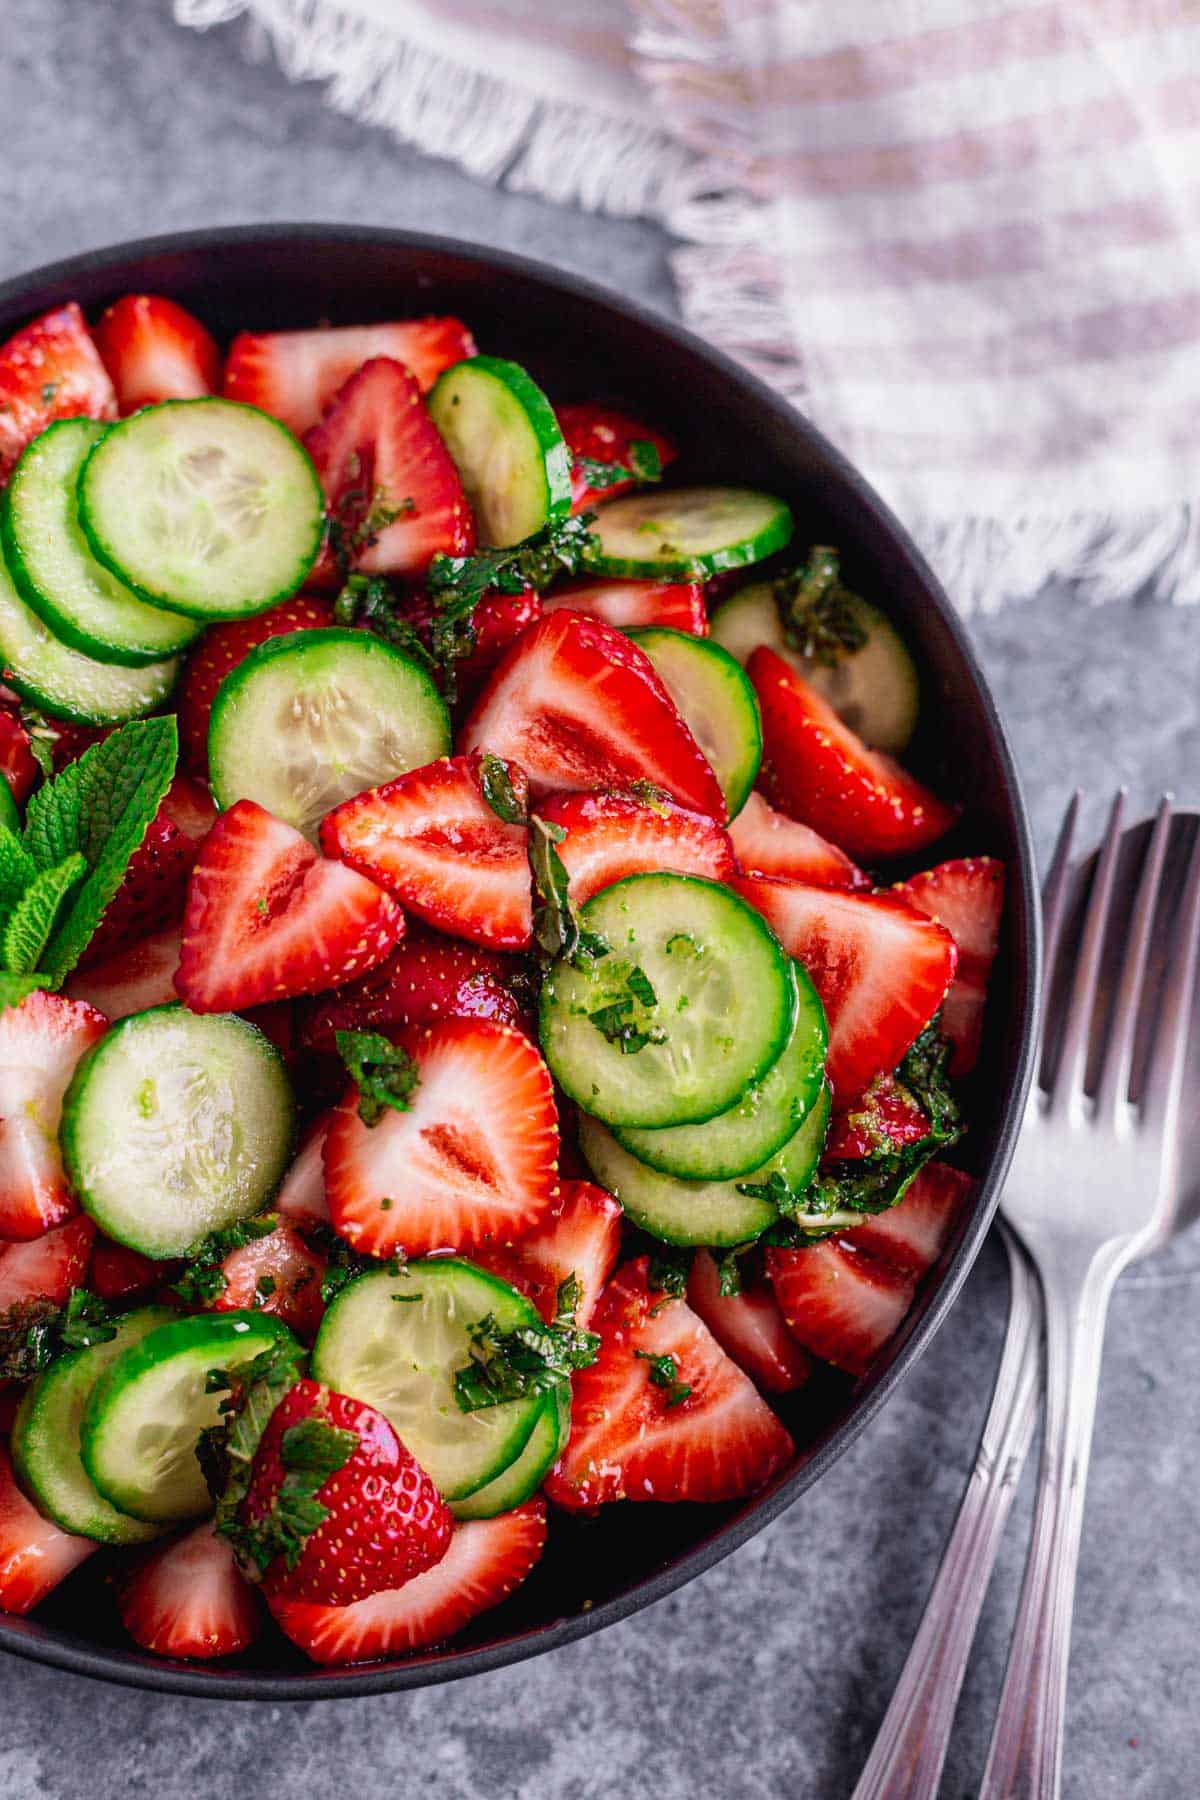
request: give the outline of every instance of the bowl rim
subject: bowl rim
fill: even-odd
[[[720,1562],[777,1518],[835,1463],[874,1419],[923,1352],[953,1306],[989,1230],[1019,1131],[1034,1066],[1042,953],[1036,859],[1023,790],[1008,736],[966,628],[931,568],[891,509],[860,472],[803,413],[731,357],[664,313],[581,276],[520,254],[466,239],[361,223],[282,221],[263,224],[218,225],[119,241],[41,265],[0,282],[0,310],[30,296],[33,311],[38,291],[152,257],[311,242],[346,248],[382,245],[481,264],[620,315],[668,338],[707,363],[723,380],[741,388],[787,430],[805,438],[884,527],[898,556],[905,559],[966,667],[990,730],[1011,815],[1017,857],[1008,891],[1024,926],[1014,967],[1013,1001],[1018,1027],[1008,1100],[973,1212],[950,1261],[902,1345],[842,1423],[789,1476],[670,1564],[592,1608],[475,1649],[431,1653],[402,1662],[346,1668],[269,1672],[197,1667],[85,1642],[48,1627],[31,1634],[0,1614],[0,1648],[33,1661],[125,1686],[212,1700],[302,1701],[360,1697],[443,1683],[505,1667],[579,1640],[664,1598]]]

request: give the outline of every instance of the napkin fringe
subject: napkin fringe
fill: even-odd
[[[288,79],[325,81],[327,103],[344,115],[385,130],[426,153],[452,160],[474,177],[558,202],[622,216],[660,216],[671,207],[695,156],[665,133],[597,108],[544,102],[513,84],[418,45],[338,6],[335,0],[173,0],[178,23],[202,31],[246,16],[251,48],[272,51]]]

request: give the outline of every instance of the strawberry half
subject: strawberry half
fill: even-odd
[[[32,1240],[79,1210],[67,1182],[59,1150],[58,1134],[64,1093],[79,1060],[108,1027],[104,1016],[87,1003],[35,990],[19,1004],[0,1011],[0,1238]]]
[[[112,1302],[143,1294],[160,1285],[171,1274],[169,1265],[146,1257],[97,1233],[93,1247],[87,1277],[87,1286],[102,1299]]]
[[[572,457],[572,512],[577,513],[596,503],[614,498],[637,485],[637,474],[632,463],[633,445],[646,442],[653,446],[663,467],[676,459],[677,449],[667,438],[624,412],[591,404],[570,404],[557,408],[558,423]],[[608,466],[616,465],[629,469],[629,477],[592,488],[587,465],[588,461]]]
[[[84,1284],[97,1228],[89,1216],[80,1214],[34,1239],[0,1245],[0,1315],[26,1300],[45,1299],[60,1305],[65,1303],[73,1289]]]
[[[99,1547],[93,1540],[69,1534],[40,1515],[17,1485],[8,1449],[0,1444],[0,1612],[22,1615],[30,1611],[59,1583]]]
[[[921,1141],[929,1135],[931,1127],[929,1118],[911,1093],[890,1074],[876,1077],[849,1110],[835,1114],[832,1119],[822,1154],[824,1163],[861,1160],[888,1150],[897,1151]]]
[[[86,968],[75,970],[67,980],[65,991],[71,999],[90,1003],[112,1022],[151,1007],[173,1002],[178,998],[173,980],[180,960],[181,926],[174,924],[100,960],[90,961]]]
[[[127,294],[105,310],[93,330],[97,348],[113,382],[121,415],[164,400],[197,398],[216,392],[221,376],[221,356],[214,338],[195,316],[172,300],[158,295]]]
[[[23,448],[55,419],[78,416],[111,420],[118,415],[114,389],[77,303],[71,302],[39,316],[0,346],[0,483],[6,480]]]
[[[197,776],[208,778],[207,738],[211,711],[217,690],[227,675],[243,661],[250,651],[270,638],[300,630],[326,627],[334,624],[332,604],[317,596],[300,594],[253,618],[218,623],[206,630],[186,660],[177,695],[177,705],[182,763]]]
[[[762,716],[764,757],[760,781],[767,798],[791,817],[805,823],[860,861],[873,862],[922,850],[944,836],[957,814],[885,753],[872,750],[844,723],[822,695],[771,649],[763,645],[754,651],[745,667],[758,695]]]
[[[474,521],[454,463],[426,409],[417,380],[405,366],[384,356],[367,362],[340,387],[318,423],[305,433],[304,441],[320,477],[331,525],[336,526],[346,560],[364,572],[421,575],[436,552],[458,557],[472,552],[475,542]],[[328,545],[322,559],[322,577],[333,575],[335,560]],[[395,517],[374,529],[371,521],[385,511]]]
[[[171,1658],[208,1659],[235,1654],[248,1648],[260,1635],[262,1615],[256,1592],[239,1570],[228,1538],[216,1535],[211,1521],[206,1521],[184,1535],[148,1552],[118,1586],[118,1605],[123,1624],[138,1645],[151,1653]]]
[[[575,1313],[577,1326],[586,1329],[619,1253],[623,1210],[613,1196],[587,1180],[563,1180],[559,1207],[550,1219],[510,1248],[477,1250],[474,1259],[510,1283],[534,1303],[548,1323],[556,1316],[558,1288],[573,1276],[580,1287]]]
[[[607,1287],[591,1323],[602,1339],[597,1362],[573,1376],[573,1427],[568,1447],[546,1481],[547,1496],[567,1508],[584,1511],[613,1500],[718,1501],[743,1497],[764,1485],[793,1456],[792,1438],[687,1302],[649,1287],[647,1257],[623,1266]]]
[[[285,1223],[305,1227],[331,1224],[325,1188],[324,1165],[324,1146],[331,1114],[325,1113],[313,1121],[302,1141],[298,1152],[273,1202],[273,1209]]]
[[[177,926],[183,914],[191,872],[197,856],[197,842],[183,834],[161,807],[150,823],[101,922],[78,963],[83,971],[103,963],[130,943]]]
[[[940,1256],[973,1183],[969,1177],[943,1163],[930,1162],[921,1170],[899,1203],[841,1235],[801,1249],[768,1249],[767,1271],[790,1331],[803,1346],[848,1374],[863,1374],[906,1317],[918,1280]]]
[[[189,887],[176,989],[193,1012],[236,1010],[287,996],[319,992],[377,965],[403,932],[403,915],[393,901],[371,882],[337,862],[324,860],[300,833],[252,801],[242,799],[220,816],[201,848]]]
[[[489,751],[523,767],[535,794],[625,787],[636,780],[648,780],[688,808],[723,820],[726,806],[716,778],[645,654],[620,632],[598,620],[564,608],[532,625],[498,664],[465,724],[459,749]]]
[[[275,1596],[269,1598],[271,1612],[286,1635],[316,1663],[335,1665],[357,1663],[429,1648],[454,1636],[480,1614],[498,1605],[523,1583],[541,1556],[546,1536],[545,1502],[538,1498],[496,1517],[457,1524],[442,1562],[397,1590],[382,1592],[348,1606],[331,1607]]]
[[[838,1105],[844,1108],[862,1092],[876,1075],[893,1071],[942,1003],[955,971],[957,953],[949,932],[892,895],[849,893],[758,876],[740,876],[731,884],[769,923],[785,949],[804,964],[825,1007],[830,1033],[827,1070]]]
[[[871,880],[845,853],[807,826],[774,809],[761,794],[752,791],[740,812],[729,824],[728,831],[739,866],[744,872],[795,880],[812,886],[851,889],[869,889]]]
[[[400,1026],[429,1024],[450,1017],[489,1019],[503,1025],[524,1028],[526,1020],[514,987],[525,982],[525,966],[514,958],[455,941],[419,927],[407,933],[385,961],[363,977],[315,1003],[301,1023],[301,1042],[310,1049],[335,1052],[335,1030],[379,1031],[387,1035]]]
[[[942,1008],[941,1028],[955,1047],[948,1072],[961,1079],[974,1067],[980,1048],[989,977],[998,948],[1004,901],[1005,864],[991,857],[951,860],[896,886],[894,891],[915,908],[932,916],[951,933],[959,952],[956,973]]]
[[[228,397],[248,402],[275,416],[299,437],[316,423],[336,393],[363,363],[382,357],[393,359],[409,368],[423,391],[429,389],[442,371],[476,352],[474,342],[464,323],[454,317],[429,317],[381,324],[269,333],[239,333],[231,344],[225,366],[224,391]]]
[[[39,778],[39,766],[32,753],[30,733],[22,721],[15,704],[11,707],[7,704],[0,706],[0,773],[6,781],[18,806],[22,805]]]
[[[666,583],[631,579],[588,582],[556,590],[552,595],[543,597],[542,606],[546,613],[567,608],[602,620],[615,628],[625,630],[643,627],[668,627],[699,636],[707,636],[709,627],[702,583]]]
[[[211,1303],[212,1311],[256,1310],[276,1315],[307,1342],[314,1337],[324,1311],[321,1290],[327,1260],[310,1249],[291,1225],[282,1222],[274,1230],[228,1253],[221,1266],[227,1286]]]
[[[371,1128],[359,1117],[357,1088],[352,1087],[333,1115],[324,1147],[326,1190],[334,1228],[356,1249],[385,1258],[401,1250],[414,1257],[443,1249],[464,1250],[496,1239],[505,1244],[537,1227],[552,1211],[557,1195],[558,1130],[551,1078],[541,1056],[523,1033],[484,1021],[453,1019],[432,1027],[408,1027],[394,1034],[396,1042],[416,1061],[419,1079],[408,1112],[389,1108]]]
[[[578,907],[598,891],[633,873],[668,872],[706,877],[715,881],[729,881],[736,867],[728,833],[709,816],[688,810],[669,799],[643,799],[636,794],[612,792],[595,794],[576,793],[552,798],[539,807],[539,817],[564,829],[567,837],[556,847],[569,876],[571,901]]]
[[[254,1457],[249,1488],[238,1510],[239,1539],[254,1556],[266,1593],[342,1608],[380,1592],[398,1589],[442,1560],[450,1543],[454,1520],[431,1479],[400,1441],[388,1420],[372,1407],[306,1378],[291,1386],[270,1417]],[[251,1540],[281,1520],[279,1502],[292,1468],[313,1466],[297,1461],[300,1439],[317,1451],[342,1457],[311,1495],[326,1515],[310,1532],[293,1532],[293,1553],[278,1552],[267,1562]]]
[[[688,1277],[687,1301],[725,1352],[762,1389],[775,1393],[792,1392],[805,1384],[813,1375],[813,1360],[790,1333],[772,1288],[764,1280],[752,1280],[743,1270],[741,1291],[733,1295],[721,1295],[719,1267],[709,1250],[696,1250]]]
[[[482,760],[477,756],[454,756],[435,761],[343,802],[323,819],[320,832],[322,849],[392,893],[406,908],[431,925],[456,936],[500,950],[525,950],[531,942],[532,908],[527,826],[503,821],[484,797]],[[528,787],[520,770],[508,769],[516,798],[523,808]]]

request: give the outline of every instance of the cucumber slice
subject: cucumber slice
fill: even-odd
[[[429,412],[457,468],[485,545],[503,547],[517,544],[571,511],[571,457],[548,398],[519,365],[501,358],[478,355],[452,366],[439,377],[428,397]]]
[[[0,510],[0,531],[10,570],[23,599],[64,644],[100,662],[136,667],[159,661],[185,650],[203,627],[177,615],[147,606],[93,557],[79,526],[76,493],[79,468],[107,427],[80,417],[55,422],[26,448],[15,467]]]
[[[473,1412],[461,1411],[454,1393],[454,1372],[470,1364],[472,1329],[490,1314],[502,1332],[542,1323],[531,1303],[500,1279],[461,1259],[439,1258],[410,1262],[400,1275],[369,1272],[345,1287],[326,1312],[313,1350],[314,1378],[381,1411],[448,1501],[461,1501],[494,1481],[521,1456],[536,1426],[545,1396],[539,1393]]]
[[[283,425],[254,407],[226,398],[171,400],[141,409],[107,430],[85,459],[78,481],[79,518],[94,556],[148,604],[204,620],[238,618],[264,611],[297,591],[317,558],[324,528],[324,501],[316,471],[306,451]]]
[[[213,1506],[195,1451],[201,1431],[219,1422],[222,1390],[208,1391],[209,1372],[229,1370],[251,1360],[292,1333],[272,1314],[233,1311],[179,1318],[152,1331],[118,1357],[96,1383],[86,1404],[81,1427],[82,1467],[103,1497],[121,1512],[152,1524],[168,1524],[206,1515]]]
[[[764,1166],[733,1181],[685,1181],[651,1169],[629,1154],[600,1122],[585,1116],[580,1119],[580,1148],[597,1181],[618,1199],[631,1220],[649,1234],[674,1245],[728,1248],[754,1240],[779,1217],[775,1206],[763,1198],[738,1191],[741,1185],[765,1183],[774,1172],[782,1175],[794,1193],[807,1186],[815,1172],[827,1132],[831,1097],[827,1085],[797,1132]]]
[[[205,1235],[261,1211],[281,1181],[291,1154],[295,1107],[283,1062],[258,1028],[233,1014],[196,1015],[175,1004],[129,1015],[113,1026],[80,1061],[64,1098],[60,1140],[68,1175],[83,1205],[111,1238],[154,1259],[180,1256]]]
[[[96,661],[63,644],[21,599],[6,565],[0,560],[0,659],[5,681],[24,698],[55,717],[83,724],[117,723],[149,713],[165,700],[176,683],[180,664],[176,658],[135,669]]]
[[[125,1351],[141,1341],[148,1333],[179,1318],[171,1308],[149,1306],[122,1317],[112,1340],[58,1357],[31,1385],[22,1400],[13,1428],[11,1449],[18,1478],[33,1498],[40,1512],[66,1531],[114,1545],[140,1544],[158,1535],[159,1529],[116,1510],[98,1491],[83,1468],[80,1452],[80,1432],[87,1403],[98,1381]]]
[[[734,1105],[780,1055],[794,1028],[798,996],[791,963],[762,918],[727,887],[703,878],[664,873],[631,875],[594,895],[581,910],[581,924],[611,946],[606,957],[581,959],[578,968],[561,957],[552,965],[540,993],[540,1037],[544,1056],[561,1086],[580,1106],[612,1125],[650,1127],[695,1123],[712,1118]],[[607,1037],[594,1015],[621,1003],[639,1031],[666,1033],[662,1042],[646,1041],[636,1052]],[[642,1004],[635,990],[649,981],[655,1003]]]
[[[650,1130],[615,1128],[613,1133],[622,1147],[649,1167],[688,1180],[729,1180],[758,1168],[790,1140],[817,1101],[823,1089],[828,1030],[823,1006],[804,968],[794,962],[798,999],[795,1029],[778,1059],[732,1108],[703,1123]]]
[[[914,733],[919,712],[920,690],[917,668],[896,628],[879,609],[848,590],[842,598],[867,637],[859,650],[842,652],[832,667],[800,654],[788,643],[769,582],[757,582],[737,592],[715,610],[711,623],[712,639],[744,665],[756,648],[765,644],[778,653],[827,698],[844,722],[872,747],[896,754],[904,750]]]
[[[513,1510],[534,1494],[566,1446],[570,1434],[571,1414],[571,1391],[569,1383],[563,1382],[547,1395],[525,1448],[507,1469],[469,1497],[454,1502],[450,1509],[459,1520],[488,1518]]]
[[[762,729],[758,702],[752,686],[738,662],[720,646],[702,638],[670,628],[652,627],[628,631],[630,636],[646,653],[717,777],[725,797],[728,818],[733,819],[742,808],[757,778],[762,757]]]
[[[589,557],[589,568],[603,574],[632,578],[663,579],[698,579],[760,561],[788,543],[794,530],[791,511],[783,501],[755,490],[712,486],[634,493],[599,507],[595,529],[600,549]]]
[[[449,753],[451,736],[447,709],[429,673],[394,648],[368,632],[334,627],[302,631],[268,640],[251,652],[220,686],[211,713],[208,744],[212,790],[219,806],[227,808],[240,798],[250,798],[315,841],[320,820],[339,802]]]

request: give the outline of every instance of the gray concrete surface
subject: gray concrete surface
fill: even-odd
[[[291,1709],[217,1706],[112,1689],[11,1659],[0,1659],[0,1795],[5,1800],[233,1800],[249,1790],[300,1796],[336,1790],[367,1800],[434,1791],[450,1800],[615,1800],[636,1792],[671,1800],[846,1800],[888,1699],[968,1472],[997,1357],[1006,1297],[1001,1255],[989,1246],[936,1342],[883,1415],[810,1497],[718,1569],[641,1617],[554,1656],[472,1682],[417,1694]],[[230,29],[194,38],[168,23],[165,0],[4,0],[0,7],[0,275],[121,236],[215,222],[308,216],[418,225],[514,247],[587,272],[666,310],[672,306],[663,235],[647,225],[596,220],[487,190],[330,115],[314,91],[289,89],[272,68],[246,66]],[[1200,1789],[1196,1572],[1200,1549],[1200,1239],[1194,1235],[1122,1282],[1114,1302],[1087,1515],[1070,1690],[1066,1800],[1193,1800]],[[1102,796],[1121,779],[1146,803],[1165,785],[1200,803],[1199,617],[1165,609],[1090,613],[1059,592],[976,627],[977,641],[1014,735],[1043,848],[1072,784]],[[1031,1485],[1027,1478],[982,1624],[943,1793],[967,1800],[976,1790],[1020,1572]]]

